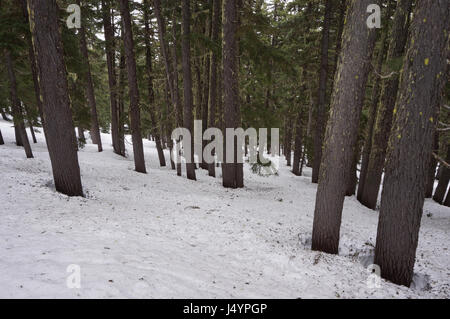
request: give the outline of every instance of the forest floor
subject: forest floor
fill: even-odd
[[[425,204],[415,267],[415,280],[412,288],[401,287],[382,280],[380,288],[372,288],[367,284],[369,273],[365,266],[371,263],[379,213],[363,207],[354,197],[347,198],[344,205],[339,256],[311,251],[310,244],[316,188],[310,181],[311,170],[306,168],[303,177],[295,176],[282,164],[278,176],[262,177],[254,174],[246,166],[244,189],[232,190],[222,188],[221,179],[208,177],[205,171],[197,170],[198,182],[179,177],[168,167],[160,169],[153,142],[144,141],[148,175],[134,172],[131,144],[127,143],[129,159],[113,154],[109,135],[102,133],[104,153],[97,153],[95,145],[89,144],[78,153],[86,198],[70,198],[54,191],[50,163],[42,132],[37,134],[38,144],[32,144],[35,159],[26,160],[23,149],[14,145],[14,131],[10,123],[0,120],[0,127],[6,144],[0,147],[0,298],[127,298],[131,297],[172,298],[450,298],[450,209],[427,200]],[[69,289],[65,283],[69,275],[67,269],[70,264],[80,265],[81,289]]]

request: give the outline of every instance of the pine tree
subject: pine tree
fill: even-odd
[[[43,102],[44,128],[46,132],[47,144],[50,157],[56,190],[69,196],[83,196],[80,172],[78,161],[76,143],[68,93],[68,87],[61,43],[61,36],[58,30],[58,7],[55,0],[29,0],[28,5],[30,16],[30,26],[33,37],[34,48],[39,76],[39,83]]]
[[[356,144],[360,115],[364,99],[367,79],[370,68],[370,61],[376,38],[375,30],[366,28],[366,12],[368,5],[373,3],[373,0],[351,0],[349,6],[343,36],[343,45],[338,65],[332,100],[330,115],[325,135],[324,148],[320,170],[314,218],[312,241],[312,249],[334,254],[338,254],[340,228],[343,205],[352,163]]]
[[[184,100],[183,121],[184,127],[190,131],[193,137],[193,105],[192,86],[191,63],[190,40],[190,21],[191,19],[190,0],[183,0],[182,5],[182,11],[183,15],[182,24],[183,35],[182,42],[182,61],[183,73],[184,95]],[[193,145],[193,140],[190,141],[183,141],[183,143],[191,143],[191,147],[190,158],[186,158],[186,167],[187,179],[196,180]]]
[[[125,156],[124,149],[120,146],[119,127],[119,115],[117,93],[116,59],[115,48],[114,25],[111,16],[111,11],[110,0],[102,0],[102,7],[105,42],[105,47],[107,62],[110,97],[111,119],[111,133],[113,149],[116,154],[123,156]]]
[[[425,179],[429,162],[429,154],[433,141],[436,102],[441,96],[443,87],[439,78],[446,75],[446,60],[449,48],[448,44],[450,28],[450,8],[447,0],[419,0],[416,4],[401,81],[399,88],[399,97],[395,106],[395,117],[390,137],[382,195],[374,262],[381,267],[381,276],[397,284],[409,286],[412,279],[421,218],[423,212]]]
[[[323,138],[326,122],[326,104],[325,106],[326,99],[328,68],[329,33],[330,24],[332,9],[332,0],[325,0],[325,9],[322,27],[321,56],[318,96],[317,112],[314,136],[314,157],[312,177],[312,182],[317,183],[319,179],[319,171],[321,163]]]
[[[86,35],[85,26],[84,28],[85,23],[81,23],[81,26],[79,30],[79,35],[80,47],[81,53],[84,59],[85,67],[84,73],[86,84],[86,94],[91,113],[91,134],[92,142],[98,146],[98,151],[101,152],[103,151],[97,112],[97,107],[92,76],[91,71],[91,66],[89,60],[89,55],[87,45]],[[77,0],[77,3],[80,7],[80,0]]]
[[[399,79],[399,73],[407,39],[408,27],[408,18],[412,4],[412,0],[398,0],[397,7],[393,20],[392,32],[387,59],[387,61],[394,73],[386,81],[383,87],[375,126],[369,160],[367,167],[362,195],[361,196],[361,203],[370,208],[375,210],[385,161],[385,157],[389,135],[392,123],[393,113],[397,94]]]
[[[238,66],[238,46],[237,39],[238,19],[237,0],[224,0],[223,11],[223,74],[223,85],[224,107],[224,123],[226,129],[233,129],[237,127],[239,110],[239,99]],[[223,186],[229,188],[237,188],[238,184],[237,175],[238,177],[237,153],[236,137],[234,144],[234,153],[235,151],[234,161],[228,162],[226,151],[224,153],[224,163],[222,164],[223,172]],[[225,137],[225,142],[224,149],[226,150],[226,143],[229,143]]]
[[[160,134],[157,128],[157,124],[155,112],[155,97],[153,83],[153,74],[151,46],[150,42],[151,36],[150,26],[149,22],[150,18],[148,5],[148,0],[144,0],[144,34],[145,40],[146,58],[147,80],[147,87],[148,91],[149,103],[148,110],[152,127],[152,133],[154,137],[160,165],[162,167],[166,166],[165,158],[162,147]]]
[[[142,138],[140,125],[140,112],[139,91],[137,79],[136,63],[134,49],[134,44],[129,6],[129,0],[120,0],[120,8],[124,33],[123,34],[124,47],[129,89],[130,105],[130,117],[133,148],[135,167],[136,172],[146,173],[145,160],[144,155]]]

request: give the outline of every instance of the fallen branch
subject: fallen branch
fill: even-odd
[[[433,157],[437,160],[443,165],[447,168],[449,168],[450,170],[450,164],[447,163],[447,162],[434,152],[432,152]]]

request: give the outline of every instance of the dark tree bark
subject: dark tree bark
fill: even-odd
[[[3,120],[7,121],[11,121],[10,120],[7,116],[4,108],[2,107],[0,107],[0,112],[3,119]]]
[[[342,35],[344,26],[346,10],[347,8],[347,0],[340,0],[339,9],[338,25],[337,32],[335,47],[335,51],[333,61],[334,61],[333,65],[333,69],[331,74],[333,74],[333,80],[335,75],[337,67],[339,55],[341,50],[342,40]],[[331,92],[335,91],[334,90],[334,81],[332,81],[331,86]]]
[[[339,239],[342,211],[352,162],[354,157],[361,111],[364,100],[367,79],[370,68],[370,62],[376,38],[375,30],[366,27],[366,12],[368,5],[375,2],[372,0],[350,0],[343,36],[343,45],[338,65],[329,119],[325,136],[323,154],[319,177],[319,183],[317,192],[312,239],[312,249],[334,254],[338,254]]]
[[[431,154],[430,155],[430,164],[428,170],[426,182],[425,193],[425,198],[431,198],[433,194],[434,183],[436,174],[437,161],[435,157]],[[438,153],[439,143],[439,133],[436,131],[434,134],[433,142],[432,153]]]
[[[386,58],[388,47],[388,38],[389,28],[387,22],[383,30],[381,41],[381,47],[378,53],[375,69],[373,74],[374,80],[373,88],[366,132],[362,156],[361,168],[357,196],[357,198],[360,202],[363,192],[365,179],[372,146],[372,138],[374,125],[375,123],[378,105],[381,93],[381,79],[378,75],[382,73],[383,64]],[[385,21],[390,19],[393,3],[392,1],[389,1],[385,17]]]
[[[218,77],[219,50],[216,49],[211,51],[211,62],[210,79],[209,102],[209,127],[216,127],[216,117],[218,97],[217,83]],[[220,24],[221,6],[221,0],[213,0],[213,5],[212,30],[212,42],[220,48],[219,41]],[[210,177],[215,177],[215,162],[208,164],[208,172]]]
[[[77,127],[78,137],[79,141],[84,144],[86,143],[86,138],[84,134],[84,129],[80,126]]]
[[[373,134],[372,145],[364,183],[364,186],[361,198],[361,203],[371,209],[375,209],[385,161],[387,145],[389,137],[389,133],[392,125],[392,121],[399,82],[399,70],[394,70],[397,72],[387,79],[383,86],[379,108]],[[388,63],[400,64],[404,53],[408,30],[407,18],[411,9],[412,0],[399,0],[397,4],[397,8],[394,16],[391,39],[387,59]]]
[[[293,125],[291,117],[290,116],[287,120],[286,127],[286,137],[285,135],[286,143],[286,147],[285,152],[286,162],[287,166],[291,166],[292,152],[291,153],[292,143],[292,127]]]
[[[326,93],[327,89],[328,67],[329,34],[329,30],[332,11],[332,0],[325,0],[325,9],[324,18],[322,26],[321,54],[320,73],[318,95],[318,101],[316,113],[316,121],[314,137],[314,157],[312,175],[312,182],[317,183],[319,179],[319,171],[321,163],[323,140],[326,122]]]
[[[183,121],[184,127],[190,131],[193,137],[193,107],[192,84],[191,64],[190,43],[190,21],[191,19],[190,0],[183,0],[182,5],[182,11],[183,15],[182,24],[183,35],[182,40],[182,60],[183,74],[184,96],[184,100]],[[190,158],[186,158],[186,167],[187,179],[196,180],[193,146],[193,140],[190,141],[183,141],[183,143],[191,143],[191,151]]]
[[[149,23],[150,19],[149,12],[149,5],[148,0],[144,0],[144,32],[146,51],[146,58],[147,80],[147,84],[149,99],[149,105],[148,110],[152,127],[151,131],[155,140],[156,147],[160,164],[161,167],[165,167],[166,163],[164,153],[162,148],[161,137],[158,129],[155,112],[155,97],[153,85],[153,78],[152,57],[150,40],[152,36]]]
[[[90,108],[91,122],[91,137],[93,144],[97,144],[99,153],[103,151],[100,132],[98,119],[96,102],[93,82],[92,77],[88,51],[87,46],[86,34],[83,22],[79,30],[80,50],[85,64],[85,68],[84,73],[86,84],[86,94],[88,102]],[[77,4],[81,7],[80,0],[77,0]]]
[[[439,181],[433,196],[433,200],[441,204],[443,203],[447,190],[450,179],[450,169],[442,165],[442,172],[440,176]],[[450,162],[450,145],[447,145],[447,149],[446,162]]]
[[[210,52],[207,51],[204,60],[204,72],[203,77],[204,81],[203,85],[202,112],[201,119],[202,117],[202,136],[208,127],[208,109],[209,101],[210,71],[211,73],[210,66]],[[210,10],[209,15],[206,22],[205,35],[208,39],[211,38],[212,24],[213,0],[209,0]],[[203,160],[200,164],[201,168],[207,170],[209,165]],[[207,141],[202,139],[202,154],[207,144]]]
[[[123,154],[124,158],[126,156],[125,139],[125,128],[124,128],[126,116],[125,111],[125,76],[126,70],[125,55],[122,49],[120,53],[119,66],[119,76],[118,99],[118,117],[119,127],[118,125],[119,140],[120,154]]]
[[[300,110],[298,113],[296,121],[296,131],[295,136],[294,153],[292,169],[293,174],[297,176],[301,176],[302,166],[302,155],[304,155],[302,151],[302,138],[303,134],[302,129],[302,113],[301,106],[299,106]]]
[[[238,60],[238,44],[237,39],[238,17],[237,0],[224,0],[223,27],[223,84],[224,106],[224,119],[225,129],[230,128],[234,129],[238,126],[239,105]],[[224,151],[223,174],[223,186],[227,188],[235,188],[239,187],[237,178],[239,173],[239,169],[236,160],[236,155],[234,161],[230,163],[227,159],[226,151]],[[227,139],[225,138],[224,150],[226,150]],[[236,152],[236,138],[234,151]]]
[[[83,196],[80,172],[78,161],[76,141],[72,119],[72,115],[68,93],[68,87],[61,43],[61,36],[58,30],[58,8],[55,0],[29,0],[28,4],[30,15],[30,23],[39,77],[39,83],[43,102],[44,128],[46,132],[47,144],[51,162],[56,190],[69,196]]]
[[[24,117],[21,102],[19,99],[17,91],[17,83],[15,74],[14,69],[14,64],[11,52],[6,48],[5,53],[6,65],[8,73],[10,88],[10,92],[11,106],[13,114],[13,118],[16,136],[16,145],[24,147],[25,153],[27,158],[33,158],[33,154],[31,148],[27,134],[24,122]]]
[[[161,7],[160,0],[153,0],[155,15],[157,19],[159,36],[161,51],[163,57],[166,77],[166,82],[175,114],[176,114],[176,122],[178,127],[182,125],[182,117],[180,113],[181,105],[179,98],[178,87],[178,81],[177,70],[171,70],[170,56],[169,49],[166,38],[166,27],[164,19],[161,12]],[[171,161],[171,166],[173,170],[175,166],[173,158],[173,142],[171,138],[170,126],[168,126],[167,131]],[[181,165],[177,165],[177,174],[181,177]],[[174,54],[174,59],[173,64],[176,68],[177,65],[176,54]],[[170,112],[167,113],[168,119],[170,119]],[[174,40],[174,51],[176,44]],[[176,80],[174,79],[176,74]]]
[[[24,107],[26,115],[29,128],[32,138],[34,144],[38,143],[37,142],[37,141],[34,130],[33,123],[33,119],[29,111],[29,109],[24,103]]]
[[[397,284],[409,286],[412,280],[421,219],[423,211],[425,180],[428,168],[433,139],[434,127],[435,106],[441,97],[443,86],[439,77],[446,75],[446,59],[448,52],[448,36],[450,29],[450,8],[447,0],[421,0],[416,3],[401,82],[399,88],[399,98],[395,106],[396,114],[389,140],[389,144],[380,210],[374,263],[380,266],[382,277]]]
[[[110,93],[111,123],[111,128],[112,144],[114,152],[119,155],[125,156],[124,149],[121,148],[119,134],[119,115],[117,93],[116,61],[114,27],[111,17],[111,11],[110,0],[102,0],[102,6],[103,22],[105,38],[105,47],[108,71],[108,81]]]
[[[4,145],[4,143],[5,145],[4,140],[0,129],[0,145]]]
[[[176,123],[178,127],[183,127],[183,107],[181,101],[178,83],[179,83],[178,76],[178,59],[177,50],[178,46],[176,32],[176,21],[175,19],[173,30],[173,43],[171,53],[172,53],[173,75],[173,84],[174,98],[176,109]],[[177,168],[177,176],[182,176],[182,168],[181,161],[177,161],[176,170]],[[181,159],[181,153],[179,153],[177,157]],[[179,143],[179,140],[175,142]]]
[[[140,113],[139,90],[137,80],[136,64],[134,50],[134,43],[132,31],[131,18],[129,8],[129,0],[120,0],[120,9],[122,18],[122,22],[124,31],[123,35],[124,47],[127,71],[130,102],[130,124],[132,136],[135,170],[141,173],[146,173],[145,160],[144,155],[142,138],[140,126]]]

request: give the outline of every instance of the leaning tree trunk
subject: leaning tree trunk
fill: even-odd
[[[13,59],[9,50],[5,49],[5,55],[6,63],[9,79],[10,88],[11,104],[13,115],[14,124],[16,135],[16,140],[17,144],[24,147],[25,153],[27,158],[33,158],[33,155],[29,141],[26,131],[21,103],[18,97],[17,88],[17,83],[15,74],[14,69]]]
[[[129,0],[120,0],[120,8],[122,19],[124,32],[123,35],[124,48],[126,61],[128,80],[130,103],[130,124],[132,136],[135,170],[141,173],[146,173],[145,160],[144,155],[142,138],[140,126],[139,90],[137,80],[136,64],[134,50],[134,44],[129,6]]]
[[[46,132],[47,144],[51,162],[56,190],[70,196],[83,196],[80,172],[78,161],[76,139],[72,119],[66,74],[63,56],[63,50],[61,42],[61,36],[58,29],[58,8],[55,0],[29,0],[28,4],[30,15],[30,23],[39,77],[39,83],[43,102],[44,128]]]
[[[34,131],[33,122],[33,118],[29,111],[29,109],[24,103],[24,108],[27,119],[28,124],[29,128],[32,138],[34,144],[38,143],[37,142],[36,136]]]
[[[91,122],[91,136],[93,144],[97,144],[99,152],[102,152],[102,145],[97,112],[97,108],[95,96],[94,87],[91,70],[87,45],[86,34],[83,22],[78,32],[79,32],[80,50],[85,64],[85,68],[84,73],[86,84],[86,92],[88,103],[90,108]],[[77,3],[80,7],[80,0],[77,0]]]
[[[442,172],[440,176],[439,181],[433,196],[433,200],[441,204],[443,203],[447,190],[448,184],[450,180],[450,170],[447,166],[442,166]],[[447,145],[447,149],[446,162],[450,162],[450,145]]]
[[[210,78],[209,101],[209,127],[216,127],[216,118],[218,95],[217,84],[218,64],[219,53],[217,49],[211,51],[211,63]],[[219,41],[220,21],[221,5],[221,0],[213,0],[213,6],[212,29],[212,42],[217,45]],[[215,163],[213,162],[208,164],[208,173],[210,177],[215,177]],[[220,91],[219,96],[222,96]]]
[[[151,47],[150,43],[151,33],[149,21],[150,21],[149,12],[149,5],[148,0],[144,0],[144,32],[146,51],[146,58],[147,80],[147,84],[149,99],[149,106],[148,110],[152,127],[152,133],[154,137],[159,160],[161,167],[165,167],[166,163],[164,153],[162,147],[161,138],[159,130],[158,130],[155,112],[155,97],[153,85],[153,79],[152,58]]]
[[[397,66],[393,71],[391,77],[387,79],[383,87],[380,103],[373,135],[372,145],[364,183],[364,187],[361,197],[361,203],[371,209],[375,209],[377,201],[385,161],[387,145],[388,145],[389,133],[391,129],[399,81],[399,76],[400,68],[398,67],[401,63],[407,39],[408,27],[407,18],[411,9],[412,0],[399,0],[397,4],[397,8],[394,16],[391,39],[387,60],[388,64]]]
[[[368,120],[365,139],[362,156],[360,176],[359,177],[359,182],[357,194],[357,199],[360,201],[362,197],[369,159],[372,146],[372,140],[373,130],[376,119],[377,110],[381,92],[381,80],[380,75],[382,71],[384,61],[385,61],[388,49],[388,40],[389,28],[387,23],[383,28],[381,42],[381,47],[378,53],[376,64],[373,74],[374,82],[372,92],[371,102],[369,110]],[[385,17],[386,22],[391,16],[393,2],[389,1]]]
[[[117,86],[116,67],[114,26],[111,17],[111,13],[110,0],[102,0],[102,7],[105,42],[105,47],[108,71],[108,81],[110,93],[111,124],[111,128],[112,144],[114,152],[119,155],[124,156],[126,155],[120,145],[119,130],[119,117],[117,93]]]
[[[4,145],[5,144],[3,138],[3,137],[0,129],[0,145]]]
[[[389,140],[389,145],[379,219],[374,263],[380,266],[382,277],[400,285],[410,286],[412,280],[421,219],[423,211],[425,180],[427,173],[432,145],[437,101],[441,97],[443,85],[439,78],[446,75],[446,59],[448,52],[448,43],[450,27],[450,8],[447,0],[418,0],[416,4],[405,63],[399,90],[399,98],[395,106],[396,114]]]
[[[312,249],[334,254],[338,254],[340,228],[342,212],[351,166],[355,152],[361,111],[364,101],[367,78],[370,67],[370,62],[376,38],[375,30],[366,28],[366,12],[368,5],[375,2],[372,0],[350,0],[346,23],[343,35],[343,45],[336,74],[330,114],[324,141],[324,149],[319,177],[319,183],[316,198],[312,239]]]
[[[192,84],[191,64],[190,43],[190,22],[191,18],[190,5],[190,0],[183,0],[182,7],[182,16],[183,14],[182,25],[183,34],[182,41],[182,60],[183,74],[184,96],[184,100],[183,121],[184,127],[190,131],[193,137],[193,107]],[[183,144],[191,143],[191,147],[190,158],[186,158],[186,167],[187,179],[196,180],[193,146],[193,139],[189,141],[183,141]]]
[[[317,183],[319,179],[319,171],[321,163],[322,153],[323,137],[325,129],[326,113],[326,104],[325,106],[327,86],[328,68],[328,60],[329,38],[329,30],[332,11],[332,0],[325,0],[325,9],[324,18],[322,26],[321,55],[320,71],[318,95],[318,99],[314,137],[314,157],[312,175],[312,182]]]

